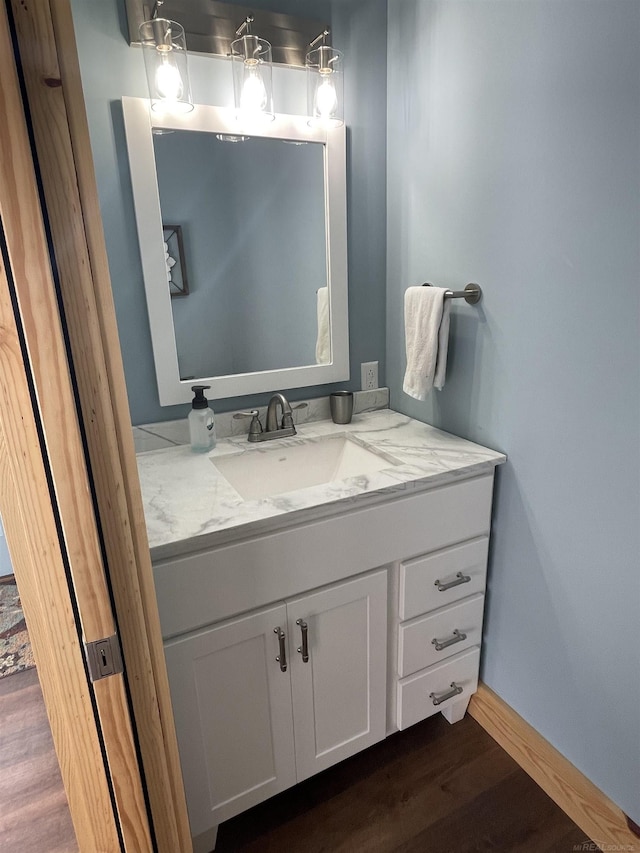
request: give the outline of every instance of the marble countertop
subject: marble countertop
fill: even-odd
[[[250,445],[244,436],[220,440],[214,450],[206,454],[195,454],[185,445],[138,454],[137,459],[151,553],[154,560],[166,559],[341,512],[399,495],[422,491],[460,479],[487,473],[507,458],[503,455],[390,410],[386,409],[354,416],[350,425],[336,425],[329,421],[317,421],[298,426],[298,436]],[[211,462],[221,455],[267,452],[304,441],[318,440],[331,435],[347,435],[360,445],[383,454],[391,460],[389,467],[373,473],[255,500],[243,500]]]

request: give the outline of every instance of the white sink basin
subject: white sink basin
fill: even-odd
[[[278,438],[269,444],[253,447],[238,455],[211,457],[212,463],[242,498],[249,500],[272,496],[314,486],[343,480],[352,477],[369,474],[394,466],[397,461],[361,446],[344,435],[303,441],[289,446],[278,445]]]

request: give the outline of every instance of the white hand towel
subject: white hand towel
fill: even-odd
[[[317,291],[317,330],[316,353],[316,364],[329,364],[331,359],[330,343],[329,308],[328,287],[320,287]]]
[[[445,379],[450,319],[450,300],[444,300],[445,288],[419,286],[408,288],[405,292],[405,336],[407,364],[402,391],[418,400],[425,400],[432,386],[442,389]]]

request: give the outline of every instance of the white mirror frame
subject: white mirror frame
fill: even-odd
[[[346,196],[346,160],[345,127],[323,128],[310,127],[305,116],[277,114],[274,121],[249,128],[241,126],[234,110],[197,104],[191,114],[152,113],[148,99],[122,97],[134,203],[160,405],[166,406],[190,402],[192,398],[191,386],[195,383],[211,385],[207,398],[218,399],[349,380]],[[325,224],[327,251],[327,282],[329,289],[331,350],[332,362],[324,364],[184,380],[180,379],[170,294],[167,281],[163,242],[162,220],[152,133],[153,128],[190,130],[235,135],[247,135],[277,139],[322,143],[324,148]]]

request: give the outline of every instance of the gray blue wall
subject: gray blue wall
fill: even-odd
[[[12,574],[13,571],[9,555],[1,519],[0,520],[0,577]]]
[[[159,407],[136,231],[120,99],[124,95],[143,97],[148,95],[141,52],[128,46],[124,0],[72,0],[75,27],[100,200],[132,419],[135,424],[178,418],[187,415],[188,406]],[[385,219],[386,0],[318,0],[302,5],[291,0],[263,0],[254,4],[280,11],[331,19],[334,45],[345,52],[345,117],[348,128],[348,201],[349,287],[351,382],[289,391],[290,399],[318,396],[340,387],[359,388],[361,361],[380,360],[380,382],[384,382],[385,321]],[[194,101],[222,106],[232,106],[231,70],[227,60],[193,56],[189,59]],[[303,72],[282,68],[274,70],[274,88],[281,97],[276,109],[281,112],[306,112],[306,85]],[[215,401],[215,408],[220,411],[265,404],[270,395]]]
[[[499,471],[482,678],[490,686],[624,810],[640,823],[640,539],[640,4],[635,0],[460,0],[456,1],[388,0],[388,203],[387,376],[393,408],[508,453],[509,463]],[[485,290],[481,306],[455,305],[447,386],[422,404],[402,394],[404,348],[401,309],[404,288],[426,280],[455,288],[476,280]]]

